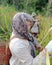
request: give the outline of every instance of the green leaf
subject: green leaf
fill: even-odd
[[[46,65],[50,65],[50,63],[49,54],[47,50],[46,55]]]

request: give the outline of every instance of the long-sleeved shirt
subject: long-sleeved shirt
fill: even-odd
[[[37,55],[34,59],[31,55],[31,46],[30,46],[28,41],[23,39],[15,38],[11,40],[9,46],[12,56],[10,59],[9,63],[11,64],[9,65],[39,65],[40,60],[42,60],[42,65],[45,65],[45,55],[42,56],[42,52],[39,53],[39,55]]]

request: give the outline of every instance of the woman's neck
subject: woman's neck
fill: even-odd
[[[27,39],[23,37],[18,34],[14,34],[12,31],[12,34],[10,38],[10,39],[15,38],[17,38],[27,40]]]

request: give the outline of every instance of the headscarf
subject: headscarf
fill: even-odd
[[[31,22],[35,22],[34,18],[30,15],[26,13],[22,12],[18,13],[13,17],[12,25],[13,33],[17,36],[21,37],[22,38],[26,38],[29,42],[29,43],[31,46],[31,54],[34,58],[36,54],[36,50],[34,46],[36,45],[37,41],[30,33],[29,31],[28,33],[28,30],[26,22],[31,21]]]

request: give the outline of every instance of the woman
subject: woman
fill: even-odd
[[[13,17],[12,28],[14,30],[12,32],[11,40],[9,46],[12,56],[10,60],[10,65],[38,65],[38,63],[37,63],[37,59],[39,59],[43,55],[41,54],[42,52],[37,57],[35,57],[36,56],[36,49],[37,49],[40,51],[43,49],[40,44],[38,44],[38,41],[36,40],[36,38],[33,37],[33,36],[30,34],[30,30],[33,26],[34,23],[35,23],[35,21],[33,17],[26,13],[21,12],[21,13],[18,13]],[[43,59],[45,59],[43,58]],[[35,57],[35,58],[34,57]],[[45,62],[44,62],[45,63]]]

